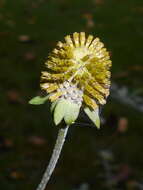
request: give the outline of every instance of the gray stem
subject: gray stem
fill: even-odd
[[[42,179],[39,185],[36,190],[44,190],[54,170],[57,162],[59,158],[64,142],[66,137],[69,126],[65,127],[67,128],[60,128],[58,134],[55,146],[50,160],[48,167],[47,167]]]

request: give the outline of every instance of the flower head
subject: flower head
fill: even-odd
[[[51,102],[55,102],[59,101],[70,102],[70,104],[80,107],[82,105],[90,110],[94,111],[98,109],[99,105],[102,105],[106,103],[106,99],[109,94],[110,80],[110,72],[109,70],[111,66],[111,62],[108,51],[104,48],[104,44],[100,41],[99,37],[94,39],[92,35],[86,37],[84,32],[79,33],[75,32],[72,37],[69,35],[65,37],[65,42],[57,42],[57,48],[53,50],[45,64],[47,68],[47,71],[42,72],[41,81],[41,88],[45,90],[49,94],[49,98]]]

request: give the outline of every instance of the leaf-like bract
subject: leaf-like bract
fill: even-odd
[[[64,119],[66,123],[66,124],[70,125],[70,124],[74,123],[78,116],[79,115],[80,107],[78,104],[73,103],[70,101],[68,101],[65,114]]]
[[[91,120],[96,126],[99,130],[100,126],[100,122],[99,113],[99,109],[98,108],[94,110],[92,110],[87,107],[85,107],[84,110],[85,112]]]
[[[37,96],[33,98],[29,101],[29,104],[36,105],[44,104],[47,100],[48,100],[49,96],[43,97]]]
[[[62,99],[58,101],[55,107],[54,112],[54,121],[57,126],[60,122],[61,122],[65,115],[67,103],[67,100],[63,99]]]

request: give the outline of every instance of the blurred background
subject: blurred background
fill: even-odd
[[[75,125],[70,128],[63,151],[55,171],[47,187],[47,190],[134,190],[143,189],[143,99],[143,55],[142,51],[143,35],[143,0],[12,0],[0,0],[0,92],[0,103],[1,107],[0,112],[0,189],[5,190],[34,190],[40,181],[43,173],[49,161],[59,128],[55,127],[52,121],[48,103],[44,105],[36,106],[28,105],[28,101],[33,97],[41,94],[39,83],[41,70],[44,69],[44,63],[47,58],[48,54],[55,46],[56,42],[63,39],[65,35],[83,31],[98,37],[103,41],[110,52],[113,63],[112,72],[112,81],[111,94],[108,100],[102,111],[102,123],[101,130],[96,129],[86,116],[81,115]]]

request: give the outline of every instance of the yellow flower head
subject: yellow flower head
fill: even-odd
[[[100,105],[106,104],[106,99],[109,94],[110,80],[110,72],[109,70],[111,66],[111,62],[108,51],[104,48],[104,44],[100,41],[99,37],[94,39],[92,35],[86,37],[84,32],[79,33],[75,32],[72,37],[69,35],[65,37],[65,42],[57,42],[57,48],[53,50],[45,64],[47,68],[47,71],[42,72],[41,81],[41,88],[45,90],[49,94],[49,98],[51,102],[61,99],[69,100],[70,101],[81,106],[82,105],[94,110]]]

